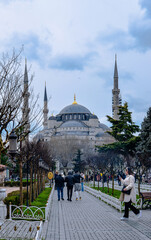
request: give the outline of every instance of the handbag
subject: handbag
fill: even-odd
[[[122,190],[120,191],[123,192],[125,194],[130,195],[131,191],[131,189],[124,191],[123,189],[127,186],[123,186]]]

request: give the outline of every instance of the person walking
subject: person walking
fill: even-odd
[[[133,206],[132,203],[136,203],[136,199],[135,184],[134,185],[135,180],[131,168],[127,167],[125,171],[126,177],[124,180],[120,177],[119,178],[121,182],[124,186],[123,187],[123,191],[122,189],[121,195],[119,200],[122,201],[124,201],[125,205],[125,208],[124,215],[122,218],[121,216],[121,220],[127,220],[129,217],[129,208],[136,214],[139,219],[141,216],[141,211]],[[127,190],[130,190],[130,193],[128,194]]]
[[[61,174],[57,175],[56,174],[55,181],[55,185],[57,190],[58,196],[58,201],[60,201],[60,192],[61,194],[61,199],[64,200],[63,195],[64,181],[64,179],[61,175]]]
[[[82,176],[81,183],[81,191],[84,192],[84,181],[85,177],[83,173],[81,173],[81,178]]]
[[[79,171],[76,171],[74,177],[75,189],[74,190],[76,193],[76,200],[79,200],[77,199],[81,200],[81,183],[80,182],[82,178],[83,180],[83,177],[77,172]]]
[[[67,176],[65,178],[65,182],[67,182],[67,199],[68,201],[72,201],[72,193],[73,191],[74,179],[73,175],[71,171],[69,171]]]

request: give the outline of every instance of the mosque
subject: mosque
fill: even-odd
[[[78,142],[79,146],[86,145],[88,146],[89,150],[94,151],[96,145],[102,146],[101,145],[110,143],[114,142],[113,137],[109,135],[106,131],[110,131],[109,127],[99,121],[97,115],[92,114],[89,109],[84,106],[80,105],[76,100],[76,96],[74,94],[74,99],[73,103],[69,105],[64,107],[56,116],[52,116],[48,117],[47,96],[46,86],[45,85],[44,95],[43,122],[43,130],[36,135],[36,139],[40,139],[41,141],[45,141],[49,142],[54,141],[56,143],[61,140],[64,141],[68,139],[70,143],[71,142]],[[118,108],[121,103],[120,92],[118,85],[118,75],[117,64],[117,60],[115,57],[114,76],[114,86],[112,92],[112,106],[113,118],[118,120]]]

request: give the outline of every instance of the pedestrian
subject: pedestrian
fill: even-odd
[[[58,171],[55,172],[54,180],[56,180],[56,178],[58,175]],[[55,190],[57,190],[57,187],[55,183]]]
[[[81,173],[81,178],[82,176],[81,181],[81,191],[84,192],[84,181],[85,177],[83,173]]]
[[[123,187],[123,191],[121,192],[120,201],[124,201],[125,205],[125,207],[124,216],[120,218],[122,219],[120,220],[127,220],[129,217],[129,208],[136,214],[139,219],[141,216],[141,211],[133,206],[132,203],[136,203],[136,197],[135,186],[134,181],[135,183],[135,177],[134,179],[133,173],[131,169],[132,168],[127,167],[125,171],[126,177],[124,180],[120,177],[119,178],[121,182],[124,186]],[[130,193],[128,194],[127,190],[130,190]]]
[[[81,200],[81,182],[80,184],[82,178],[83,180],[83,177],[77,172],[79,171],[76,171],[74,177],[75,189],[74,190],[76,193],[76,200],[79,200],[77,199]]]
[[[55,181],[55,185],[57,190],[58,196],[58,201],[60,201],[60,192],[61,194],[61,199],[64,200],[63,195],[64,182],[64,178],[60,175],[62,174],[58,174],[57,176],[56,174]]]
[[[72,201],[72,193],[73,191],[74,179],[73,175],[71,171],[69,171],[67,176],[65,178],[65,182],[67,182],[67,199],[68,201]]]

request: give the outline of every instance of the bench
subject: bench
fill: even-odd
[[[151,192],[144,192],[140,193],[140,194],[142,198],[142,210],[143,208],[146,209],[149,207],[151,208]]]

